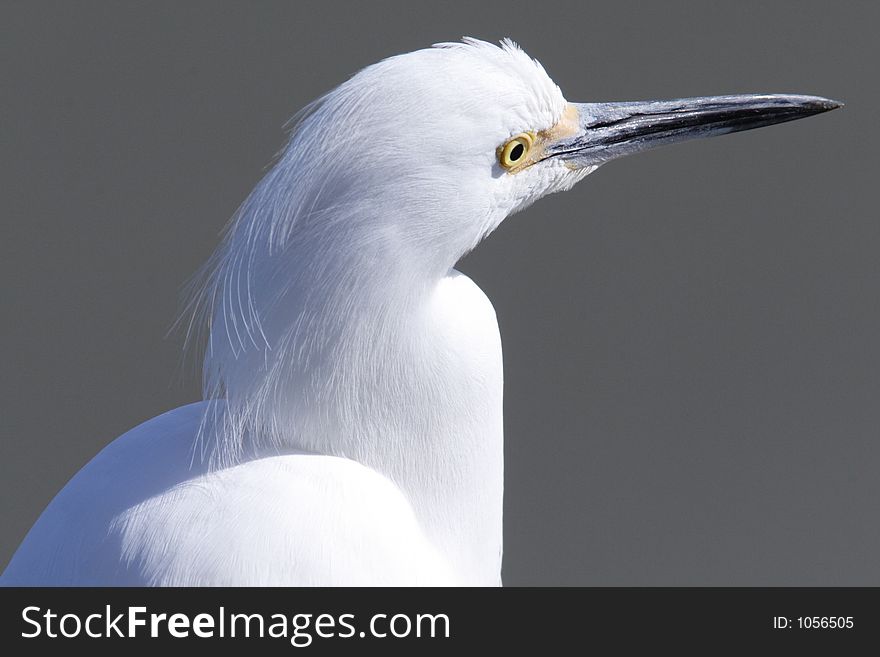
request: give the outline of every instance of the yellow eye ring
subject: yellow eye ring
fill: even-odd
[[[514,168],[525,162],[528,154],[533,144],[534,139],[532,135],[528,133],[520,133],[508,141],[498,149],[498,157],[500,165],[504,168],[509,170]]]

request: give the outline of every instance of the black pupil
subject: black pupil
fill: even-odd
[[[515,161],[519,160],[522,156],[524,152],[524,147],[522,143],[518,143],[510,152],[509,157],[511,161]]]

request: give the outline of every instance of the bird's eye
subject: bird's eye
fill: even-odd
[[[524,162],[533,144],[533,137],[528,133],[522,133],[507,141],[504,145],[499,148],[498,155],[499,163],[506,169],[512,169]]]

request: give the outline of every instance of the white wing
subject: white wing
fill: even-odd
[[[299,452],[249,461],[214,473],[190,459],[193,441],[207,403],[203,402],[182,407],[146,422],[117,439],[85,466],[50,503],[16,553],[0,580],[3,585],[197,585],[208,586],[265,585],[296,586],[319,585],[438,585],[458,583],[450,567],[424,536],[406,498],[387,478],[351,460]]]

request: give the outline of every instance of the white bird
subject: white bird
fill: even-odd
[[[568,102],[543,68],[509,40],[499,46],[467,39],[385,59],[367,68],[307,107],[298,117],[283,153],[238,211],[221,245],[198,279],[190,306],[192,338],[205,326],[204,401],[175,409],[132,429],[106,447],[63,488],[32,527],[1,577],[3,585],[497,585],[501,583],[503,458],[501,344],[493,307],[479,288],[453,266],[507,217],[551,192],[567,190],[606,161],[656,145],[758,127],[831,110],[840,104],[820,97],[784,95],[723,96],[656,102],[577,104]]]

